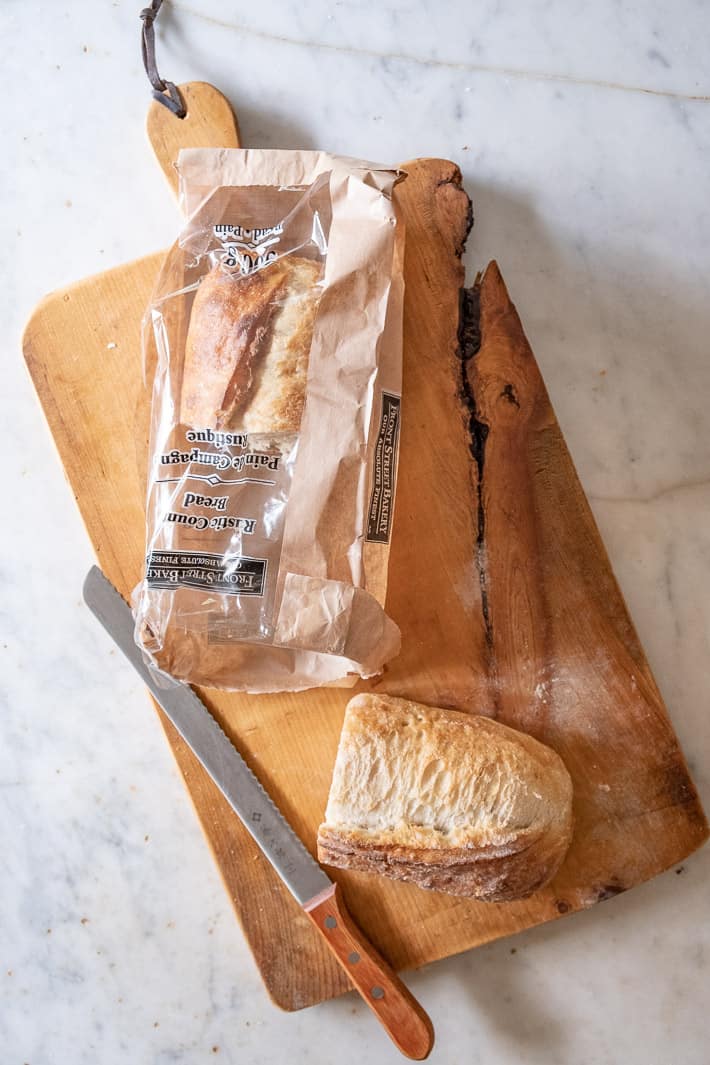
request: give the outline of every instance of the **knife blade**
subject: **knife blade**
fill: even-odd
[[[260,849],[321,934],[352,983],[376,1015],[403,1054],[418,1061],[426,1058],[433,1046],[434,1034],[430,1019],[389,965],[381,958],[350,917],[339,888],[318,865],[214,717],[190,687],[148,667],[134,638],[134,620],[128,605],[98,567],[92,566],[83,584],[84,601],[144,681],[153,696],[219,789]]]
[[[134,638],[134,621],[129,607],[98,567],[92,567],[86,578],[83,591],[85,602],[137,671],[154,697],[239,817],[264,854],[301,905],[330,886],[331,881],[311,856],[215,719],[190,687],[148,667]]]

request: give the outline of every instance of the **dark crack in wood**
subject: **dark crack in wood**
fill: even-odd
[[[476,486],[477,508],[476,561],[479,580],[484,631],[489,660],[492,665],[494,650],[493,628],[489,600],[486,562],[485,521],[485,512],[483,492],[486,442],[490,427],[480,419],[475,397],[467,371],[467,363],[477,355],[481,346],[480,311],[480,275],[471,288],[462,288],[460,296],[460,310],[458,336],[458,354],[461,361],[461,398],[468,415],[469,449],[477,470]]]

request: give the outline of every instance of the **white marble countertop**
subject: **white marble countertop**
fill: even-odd
[[[707,174],[710,151],[709,9],[704,2],[564,4],[561,0],[437,4],[432,0],[282,4],[190,0],[166,5],[158,35],[160,69],[173,80],[210,80],[232,98],[246,145],[315,147],[392,162],[426,154],[450,157],[460,164],[477,213],[467,259],[471,272],[495,255],[523,318],[619,579],[707,808],[710,804],[710,717],[707,712],[710,603],[710,279]],[[0,297],[5,385],[0,391],[6,493],[2,510],[0,830],[5,858],[0,913],[0,1046],[3,1065],[95,1065],[99,1063],[385,1063],[401,1060],[354,995],[290,1016],[270,1005],[155,717],[141,688],[80,603],[80,584],[93,556],[18,352],[22,325],[43,292],[169,244],[179,219],[142,133],[148,93],[139,58],[139,3],[82,0],[35,5],[6,0],[0,11],[4,56],[4,149],[0,158],[0,222],[5,253]],[[435,1064],[707,1065],[710,846],[678,868],[591,911],[431,966],[408,979],[436,1024]]]

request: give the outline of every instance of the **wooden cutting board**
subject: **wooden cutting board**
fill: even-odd
[[[547,742],[562,755],[574,779],[576,831],[567,860],[553,883],[526,902],[496,905],[457,899],[363,874],[336,872],[356,921],[397,969],[418,966],[593,904],[645,880],[684,858],[707,838],[708,827],[664,706],[621,596],[535,361],[495,263],[476,287],[464,294],[461,256],[471,223],[471,207],[454,163],[426,158],[406,165],[409,175],[397,191],[407,224],[404,382],[400,466],[387,609],[403,630],[403,651],[372,688],[449,707],[492,715]],[[102,569],[127,598],[141,576],[144,547],[144,480],[146,397],[141,381],[140,323],[163,254],[156,254],[55,292],[39,305],[25,331],[24,355]],[[299,1009],[347,990],[346,979],[210,780],[161,714],[161,719],[236,911],[273,1000],[284,1009]],[[254,697],[201,690],[203,698],[311,850],[324,809],[343,713],[350,691],[331,690]],[[236,144],[237,130],[223,98],[208,86],[186,86],[190,113],[184,125],[154,104],[151,136],[167,175],[173,150],[181,144]]]

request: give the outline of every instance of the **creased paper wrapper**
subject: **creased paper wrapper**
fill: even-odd
[[[201,685],[252,692],[297,690],[375,675],[400,649],[400,631],[384,611],[396,479],[401,387],[404,229],[391,195],[400,174],[393,169],[319,152],[189,149],[178,156],[181,202],[187,221],[161,272],[145,322],[144,345],[153,385],[145,576],[134,595],[137,640],[154,667],[177,678]]]

